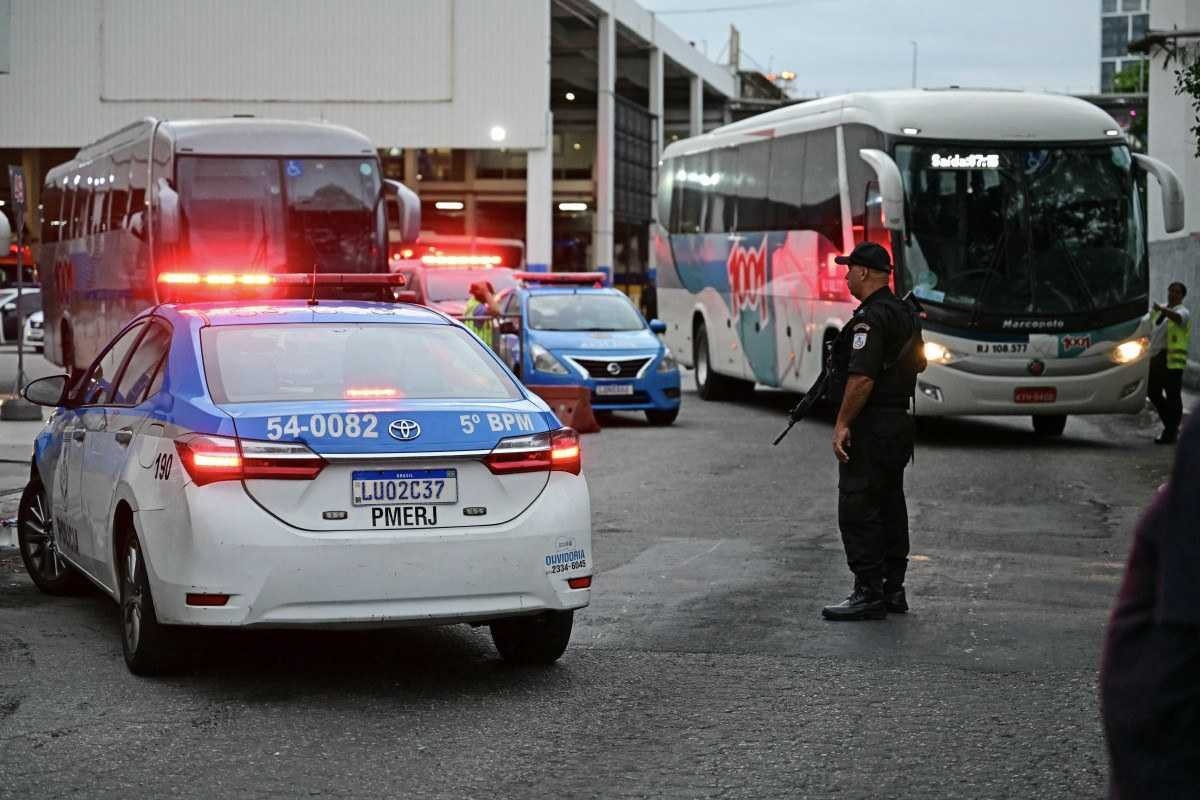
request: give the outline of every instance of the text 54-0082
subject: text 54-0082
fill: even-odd
[[[267,436],[269,440],[278,440],[286,436],[295,438],[303,434],[309,434],[316,438],[378,438],[378,417],[373,414],[319,414],[308,416],[304,422],[296,415],[285,417],[270,417],[267,421]]]

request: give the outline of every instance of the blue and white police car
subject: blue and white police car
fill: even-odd
[[[656,335],[667,328],[657,320],[648,321],[622,292],[599,285],[604,273],[520,273],[522,286],[503,293],[499,299],[503,321],[496,347],[505,361],[527,385],[576,385],[588,388],[593,411],[642,411],[652,425],[670,425],[677,419],[681,401],[680,372],[672,354]]]
[[[17,533],[23,560],[37,587],[48,593],[66,592],[84,576],[120,603],[125,658],[133,673],[151,674],[170,665],[176,639],[191,626],[297,627],[459,623],[488,624],[500,655],[517,663],[550,663],[565,651],[575,610],[588,605],[593,568],[589,494],[581,468],[580,440],[462,325],[427,307],[366,302],[284,301],[160,304],[129,322],[73,386],[61,375],[34,381],[25,389],[28,399],[57,408],[35,443],[31,479],[21,499]]]

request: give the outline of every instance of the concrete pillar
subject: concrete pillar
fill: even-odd
[[[703,81],[699,75],[692,75],[689,79],[689,136],[697,136],[703,133],[704,104]]]
[[[649,53],[649,72],[648,77],[649,99],[649,112],[656,116],[655,127],[655,150],[653,154],[653,162],[657,167],[664,145],[665,130],[664,121],[665,112],[664,91],[664,55],[661,49],[655,48]],[[652,209],[652,218],[657,220],[657,202]]]
[[[42,180],[41,171],[41,151],[37,149],[27,149],[22,152],[22,167],[24,175],[26,196],[25,201],[25,242],[40,241],[40,220],[38,208]],[[14,230],[14,242],[16,231]]]
[[[403,153],[404,165],[403,178],[402,182],[413,191],[419,194],[420,190],[420,183],[417,178],[418,172],[418,153],[417,149],[411,148],[406,148]]]
[[[476,150],[467,150],[464,155],[464,172],[466,191],[463,198],[464,206],[464,234],[468,236],[476,236],[478,228],[477,221],[477,198],[474,184],[476,171]]]
[[[598,27],[597,135],[594,170],[595,190],[595,209],[593,229],[593,267],[612,275],[613,263],[615,134],[614,129],[615,120],[616,20],[607,14],[600,17]]]
[[[526,169],[526,269],[537,272],[550,272],[552,265],[553,199],[553,154],[549,139],[552,128],[552,118],[547,114],[547,145],[540,149],[528,151]]]

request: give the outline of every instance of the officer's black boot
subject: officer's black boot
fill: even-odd
[[[872,586],[856,583],[854,590],[845,600],[838,604],[824,607],[821,613],[825,619],[833,621],[851,621],[884,619],[887,613],[882,590],[880,586]]]
[[[885,584],[883,591],[884,603],[888,613],[902,614],[907,613],[909,607],[907,603],[905,590],[903,586],[895,587]]]

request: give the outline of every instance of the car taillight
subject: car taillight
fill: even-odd
[[[180,459],[187,473],[198,486],[220,481],[250,479],[310,480],[319,475],[326,462],[301,442],[265,442],[210,435],[191,434],[175,440]]]
[[[483,461],[493,474],[509,474],[536,471],[563,471],[578,475],[581,467],[581,453],[578,433],[570,428],[562,428],[555,431],[503,439]]]

